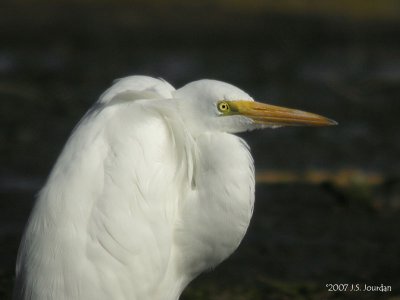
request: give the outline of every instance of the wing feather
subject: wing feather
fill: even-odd
[[[154,108],[154,103],[163,101],[171,96],[172,86],[161,80],[142,76],[133,76],[121,80],[102,95],[96,105],[83,119],[70,137],[36,203],[19,250],[15,294],[17,299],[148,299],[142,295],[151,295],[166,278],[173,248],[173,222],[181,191],[182,182],[187,179],[167,121]]]

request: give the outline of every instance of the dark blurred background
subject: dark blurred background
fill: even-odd
[[[211,78],[229,82],[245,90],[257,100],[319,113],[337,120],[340,126],[326,128],[285,128],[243,134],[252,148],[258,176],[255,214],[247,236],[235,254],[214,271],[200,276],[185,291],[182,300],[200,299],[233,300],[258,299],[400,299],[400,141],[399,137],[400,91],[400,1],[394,0],[325,0],[247,1],[243,0],[191,1],[26,1],[2,1],[0,8],[0,299],[9,299],[13,285],[14,267],[19,240],[37,192],[43,183],[73,126],[114,79],[134,74],[141,74],[164,78],[176,87],[200,78]],[[391,286],[392,292],[328,292],[328,283],[366,284]]]

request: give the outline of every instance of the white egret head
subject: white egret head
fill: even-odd
[[[295,126],[320,126],[335,125],[336,122],[322,116],[298,110],[271,105],[266,104],[254,101],[253,98],[243,91],[232,85],[224,82],[213,80],[199,80],[188,84],[174,92],[174,97],[178,99],[182,117],[186,120],[186,123],[194,134],[206,131],[216,131],[234,133],[268,127]]]

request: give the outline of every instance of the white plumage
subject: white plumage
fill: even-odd
[[[36,202],[20,246],[17,264],[17,275],[14,293],[15,299],[69,299],[100,300],[104,299],[169,300],[178,299],[185,286],[201,272],[216,265],[226,258],[237,248],[247,229],[252,215],[254,200],[254,166],[247,144],[233,133],[251,129],[285,125],[331,125],[332,121],[316,115],[257,103],[248,95],[234,86],[218,81],[202,80],[191,83],[177,90],[163,80],[142,76],[132,76],[120,80],[104,93],[76,127],[66,144]]]

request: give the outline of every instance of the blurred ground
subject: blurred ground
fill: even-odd
[[[50,4],[45,1],[35,2],[0,3],[0,166],[0,298],[10,298],[18,242],[36,193],[42,184],[71,130],[82,115],[114,78],[137,74],[163,77],[177,87],[192,80],[208,77],[230,82],[242,88],[261,101],[307,110],[326,115],[338,121],[340,126],[329,128],[293,128],[242,134],[252,147],[258,171],[257,202],[253,222],[243,243],[233,256],[214,271],[203,275],[189,286],[182,299],[400,299],[400,238],[398,232],[400,225],[400,141],[398,137],[400,104],[400,9],[399,1],[325,1],[326,5],[312,1],[283,1],[278,4],[268,1],[259,6],[256,2],[194,1],[186,5],[176,1],[158,4],[139,2],[133,4],[90,1]],[[392,293],[328,293],[326,283],[354,283],[392,286]]]

